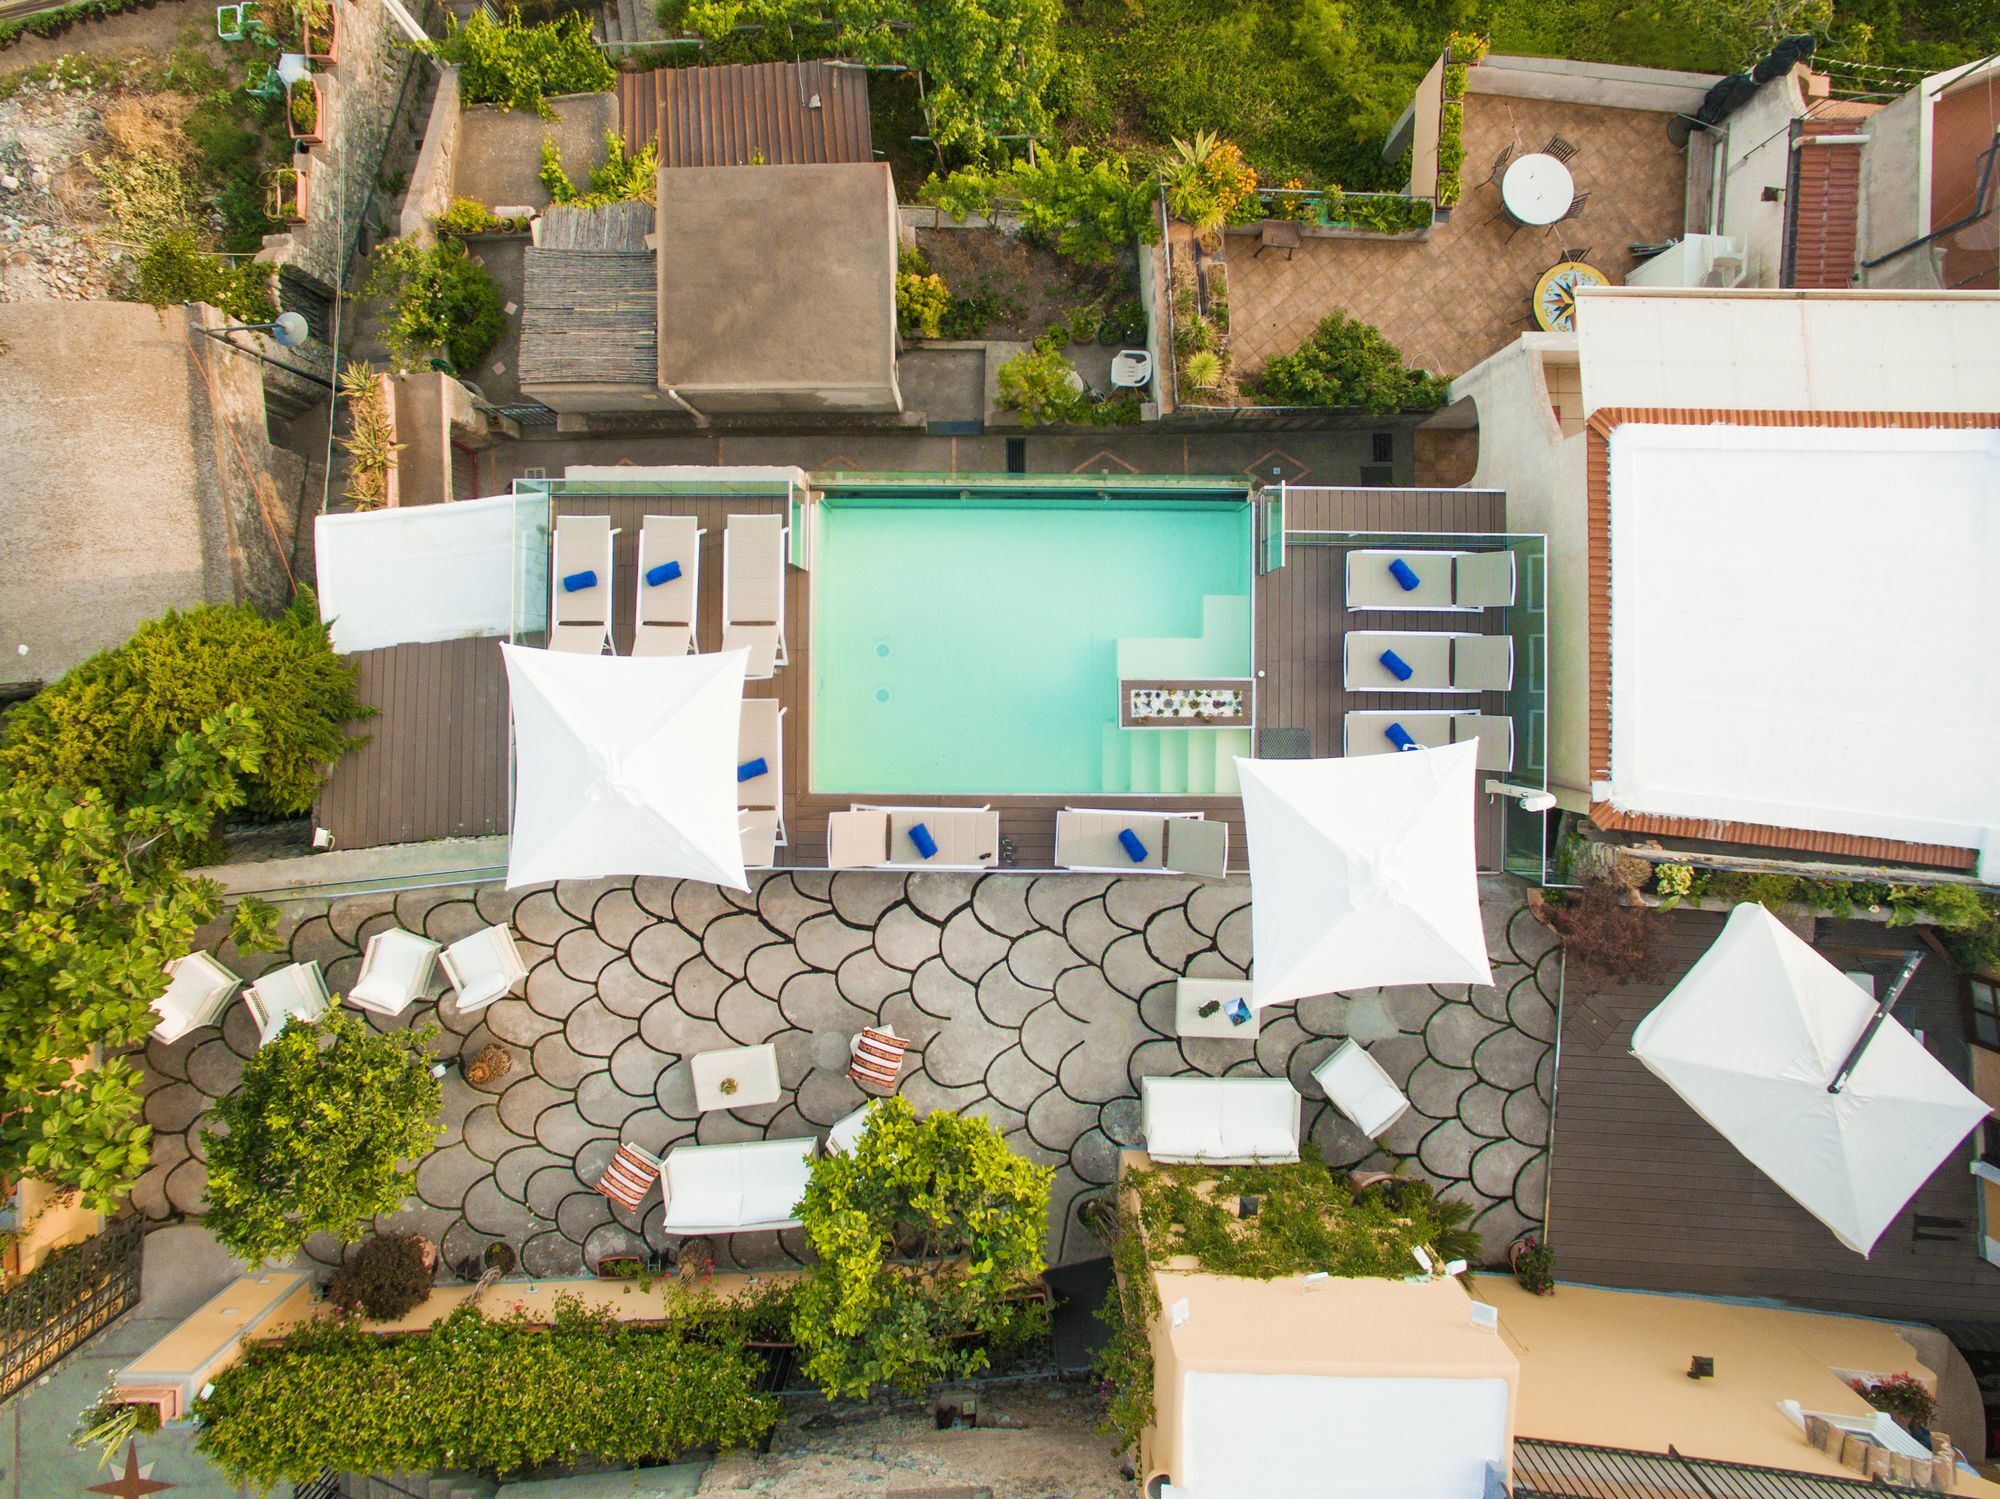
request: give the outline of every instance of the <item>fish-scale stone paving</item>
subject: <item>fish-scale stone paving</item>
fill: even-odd
[[[1496,878],[1481,888],[1495,983],[1478,987],[1407,987],[1315,997],[1266,1011],[1256,1043],[1174,1036],[1173,981],[1179,976],[1242,977],[1251,958],[1248,883],[1154,878],[789,871],[761,877],[749,893],[654,879],[566,882],[521,893],[482,886],[289,904],[276,957],[221,956],[246,976],[289,961],[318,960],[336,991],[352,979],[369,936],[395,924],[447,943],[495,920],[511,923],[531,972],[518,993],[468,1016],[439,987],[400,1018],[367,1017],[379,1029],[436,1024],[435,1052],[448,1060],[498,1041],[513,1054],[513,1069],[479,1088],[448,1072],[440,1146],[418,1166],[413,1200],[378,1228],[424,1231],[454,1265],[506,1241],[533,1275],[574,1274],[601,1254],[665,1246],[658,1195],[633,1216],[591,1190],[621,1137],[658,1153],[678,1144],[817,1135],[864,1100],[846,1074],[848,1038],[863,1024],[886,1024],[913,1042],[899,1090],[921,1110],[942,1108],[990,1119],[1024,1155],[1056,1168],[1048,1252],[1057,1264],[1102,1254],[1076,1209],[1115,1180],[1119,1150],[1140,1145],[1139,1079],[1184,1073],[1287,1076],[1305,1097],[1304,1129],[1330,1163],[1343,1168],[1403,1161],[1470,1205],[1492,1254],[1542,1219],[1555,1028],[1553,938],[1522,909],[1518,886]],[[147,1050],[147,1112],[155,1153],[133,1199],[154,1220],[200,1211],[205,1183],[197,1116],[236,1084],[257,1037],[239,1003],[220,1025]],[[1377,1143],[1328,1105],[1309,1072],[1348,1036],[1364,1041],[1414,1105]],[[688,1058],[701,1050],[766,1042],[776,1047],[783,1094],[777,1103],[704,1114],[696,1108]],[[740,1234],[718,1244],[718,1257],[754,1267],[803,1257],[800,1234]],[[331,1264],[340,1246],[315,1241],[310,1253]]]

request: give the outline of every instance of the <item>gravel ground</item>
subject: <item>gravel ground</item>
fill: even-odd
[[[978,1390],[979,1429],[938,1431],[929,1405],[900,1404],[885,1413],[881,1406],[809,1406],[782,1425],[768,1457],[728,1454],[713,1464],[699,1492],[703,1499],[749,1495],[782,1495],[786,1499],[854,1499],[858,1495],[896,1496],[960,1488],[991,1491],[992,1499],[1130,1499],[1134,1483],[1123,1475],[1112,1441],[1091,1431],[1098,1414],[1097,1399],[1082,1385],[1040,1383]]]
[[[43,84],[33,84],[0,102],[0,302],[104,298],[123,272],[124,253],[96,239],[105,226],[87,158],[105,144],[99,94]]]

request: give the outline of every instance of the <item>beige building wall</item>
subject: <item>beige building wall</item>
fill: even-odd
[[[41,1181],[25,1178],[19,1185],[19,1222],[24,1226],[20,1239],[11,1247],[6,1260],[6,1277],[9,1282],[34,1271],[53,1250],[86,1241],[102,1231],[105,1215],[82,1207],[75,1193]]]

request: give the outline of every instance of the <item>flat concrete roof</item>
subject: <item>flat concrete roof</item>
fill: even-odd
[[[893,187],[886,162],[662,169],[659,175],[656,239],[659,271],[659,381],[662,386],[693,391],[877,388],[893,382],[895,329],[895,235]]]

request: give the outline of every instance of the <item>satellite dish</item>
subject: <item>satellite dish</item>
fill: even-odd
[[[285,311],[279,315],[271,327],[271,335],[283,348],[296,348],[304,344],[310,335],[309,327],[304,317],[296,311]]]

